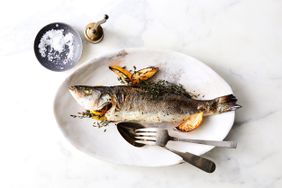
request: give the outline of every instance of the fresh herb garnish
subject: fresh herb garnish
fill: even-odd
[[[110,122],[108,121],[100,121],[96,122],[97,121],[93,122],[93,127],[97,127],[100,128],[108,126]],[[105,133],[105,130],[104,131]]]
[[[78,112],[78,115],[70,115],[71,117],[76,118],[81,118],[79,119],[88,118],[93,118],[93,114],[89,111],[91,110],[87,110],[84,112]],[[95,121],[93,122],[93,126],[95,127],[102,128],[100,127],[105,127],[111,122],[104,120],[100,121]]]
[[[81,118],[79,119],[88,118],[92,118],[92,115],[90,111],[88,110],[84,111],[86,112],[78,112],[78,115],[70,115],[71,117],[76,118]]]
[[[142,82],[138,85],[140,88],[151,94],[153,98],[156,98],[163,95],[168,93],[172,94],[181,95],[191,98],[190,94],[187,92],[181,84],[177,84],[171,83],[165,80],[160,80],[156,82],[155,82],[150,81]]]

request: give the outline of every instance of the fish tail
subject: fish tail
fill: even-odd
[[[231,95],[227,95],[219,97],[213,100],[214,103],[216,107],[215,109],[215,113],[221,113],[225,112],[234,111],[242,106],[238,105],[237,103],[236,105],[237,99],[233,94],[229,94]]]

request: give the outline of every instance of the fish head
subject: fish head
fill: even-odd
[[[69,90],[71,94],[78,103],[83,107],[88,110],[100,110],[104,108],[106,106],[110,104],[111,104],[111,98],[109,94],[105,91],[105,88],[101,87],[84,86],[80,85],[74,85],[76,86],[71,86],[70,85]]]

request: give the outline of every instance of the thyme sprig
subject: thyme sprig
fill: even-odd
[[[71,117],[76,118],[84,119],[85,118],[92,118],[93,116],[93,114],[89,111],[91,110],[87,110],[84,112],[78,112],[78,115],[70,115]],[[105,126],[109,125],[110,122],[105,120],[101,120],[103,121],[94,121],[93,123],[93,127],[99,127],[97,128],[107,127]]]
[[[110,122],[108,121],[97,121],[93,122],[92,126],[95,127],[100,128],[108,126]]]
[[[91,114],[90,110],[87,110],[83,112],[78,112],[78,115],[70,115],[71,117],[76,118],[84,119],[85,118],[92,118],[93,115]]]
[[[183,85],[179,84],[175,84],[167,81],[165,80],[159,80],[156,82],[149,81],[143,82],[141,82],[138,86],[142,89],[149,93],[150,93],[153,98],[158,98],[156,97],[162,96],[168,93],[172,94],[181,95],[191,98],[191,95],[184,89]]]

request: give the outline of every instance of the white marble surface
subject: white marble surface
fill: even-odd
[[[40,187],[44,188],[55,187],[142,187],[247,187],[267,187],[278,188],[282,187],[282,136],[282,113],[281,109],[282,97],[282,0],[220,0],[216,1],[202,0],[158,1],[116,0],[90,1],[59,0],[37,1],[33,0],[19,1],[10,0],[1,3],[0,12],[1,21],[0,30],[0,59],[1,65],[0,80],[1,84],[0,111],[1,116],[0,131],[0,187]],[[214,149],[205,156],[215,160],[218,169],[212,174],[206,174],[186,164],[162,168],[142,168],[114,165],[92,158],[74,148],[63,136],[55,122],[52,109],[54,95],[59,85],[74,69],[63,73],[52,72],[42,67],[37,61],[33,52],[33,41],[38,30],[49,22],[62,21],[75,26],[81,33],[88,22],[99,19],[105,13],[109,14],[110,19],[105,25],[105,38],[102,43],[95,45],[86,43],[81,63],[110,51],[131,47],[144,47],[173,50],[194,56],[210,66],[229,82],[243,107],[236,115],[236,122],[229,136],[233,140],[238,140],[239,144],[237,150]]]

